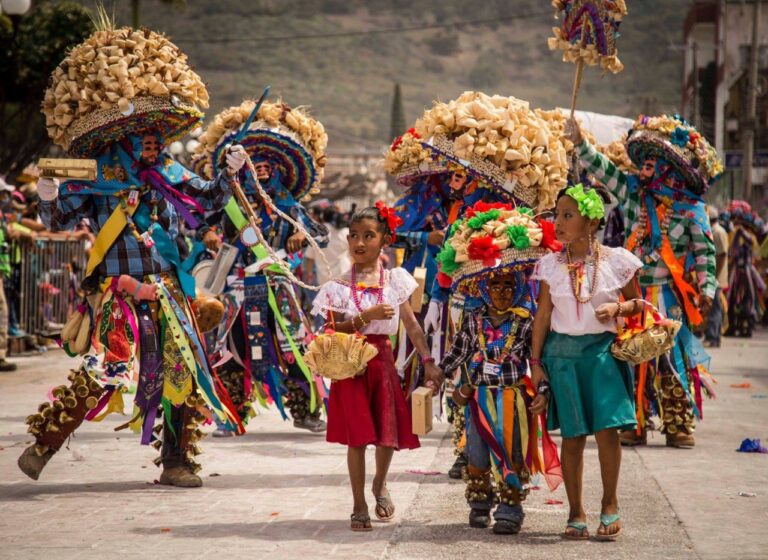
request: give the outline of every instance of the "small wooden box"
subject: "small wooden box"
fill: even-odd
[[[423,306],[426,283],[427,269],[423,267],[416,267],[414,271],[413,276],[417,283],[417,287],[412,294],[410,299],[410,303],[414,313],[419,313]]]
[[[96,180],[97,174],[96,160],[86,159],[67,159],[41,158],[37,165],[40,171],[41,176],[45,177],[65,179],[78,179],[92,181]]]
[[[426,387],[419,387],[413,391],[411,395],[412,409],[412,432],[417,435],[422,436],[426,435],[432,431],[432,401],[433,395],[431,389]]]

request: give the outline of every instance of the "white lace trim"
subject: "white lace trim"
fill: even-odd
[[[341,279],[331,280],[323,285],[314,300],[311,314],[325,316],[330,311],[352,315],[358,312],[352,299],[351,291],[348,280],[348,274]],[[411,275],[404,268],[396,268],[385,272],[384,283],[383,303],[396,307],[408,300],[418,285]],[[366,309],[375,305],[375,299],[366,295],[361,300],[361,309]]]
[[[632,279],[638,269],[642,268],[642,262],[634,255],[623,248],[616,248],[602,247],[604,252],[598,276],[598,285],[596,293],[613,292],[622,288]],[[533,279],[546,281],[549,286],[551,295],[560,297],[572,295],[569,276],[564,253],[551,253],[543,257],[537,264],[533,274]],[[591,279],[591,265],[588,265],[588,275]]]

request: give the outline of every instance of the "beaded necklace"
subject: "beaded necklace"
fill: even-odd
[[[351,271],[350,278],[352,299],[358,312],[361,313],[365,310],[362,309],[359,293],[362,291],[364,293],[365,289],[359,291],[356,279],[357,277],[356,268],[353,264]],[[377,296],[376,305],[382,304],[383,300],[384,276],[384,268],[380,263],[379,268],[379,283],[378,287],[369,289],[377,292]]]
[[[646,205],[641,205],[640,213],[638,217],[637,234],[638,243],[633,248],[633,253],[647,264],[651,264],[658,259],[658,255],[649,254],[644,256],[643,241],[648,235],[650,230],[648,226],[649,219]],[[667,234],[673,211],[672,203],[664,200],[665,210],[664,215],[660,223],[660,230],[663,236]]]
[[[602,254],[599,242],[595,242],[594,247],[593,268],[589,295],[585,298],[581,296],[581,287],[583,280],[582,275],[586,276],[585,268],[586,264],[586,260],[578,263],[573,262],[570,251],[570,244],[566,244],[566,254],[569,277],[570,288],[578,303],[584,304],[590,302],[596,293],[598,276]]]
[[[518,330],[521,317],[515,316],[511,324],[507,319],[500,326],[502,333],[505,337],[505,342],[501,352],[496,354],[496,361],[500,363],[507,358],[516,339],[516,334]],[[478,315],[476,324],[477,326],[477,336],[481,352],[484,360],[488,362],[488,357],[487,353],[488,347],[483,327],[483,318]],[[492,328],[494,328],[490,320],[488,322]]]

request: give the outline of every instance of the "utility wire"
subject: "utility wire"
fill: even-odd
[[[447,28],[494,24],[502,22],[538,18],[546,16],[552,17],[552,10],[546,12],[526,13],[503,17],[489,19],[467,20],[446,23],[421,25],[417,26],[373,29],[356,31],[347,31],[332,33],[302,34],[279,36],[257,37],[208,37],[203,39],[178,37],[173,39],[175,43],[207,43],[205,44],[246,42],[255,43],[279,43],[296,40],[319,39],[330,39],[382,34],[416,32]]]

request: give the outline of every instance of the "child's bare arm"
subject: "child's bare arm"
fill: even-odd
[[[429,359],[431,354],[425,335],[414,314],[409,301],[404,301],[400,306],[400,316],[402,320],[407,334],[417,352],[422,359]],[[424,363],[426,381],[431,381],[435,390],[443,383],[444,375],[442,371],[435,365],[434,361],[429,361]]]
[[[365,326],[374,320],[388,320],[394,316],[394,310],[390,305],[384,304],[379,304],[369,308],[348,320],[344,320],[343,315],[337,312],[333,312],[334,321],[336,325],[335,329],[337,332],[352,333],[362,331]]]
[[[546,374],[542,366],[539,362],[541,358],[543,349],[545,343],[550,329],[551,321],[551,315],[553,307],[548,283],[542,281],[540,284],[540,293],[536,312],[533,323],[533,327],[531,347],[531,357],[532,363],[531,367],[532,379],[534,386],[537,386],[539,382],[546,378]]]

